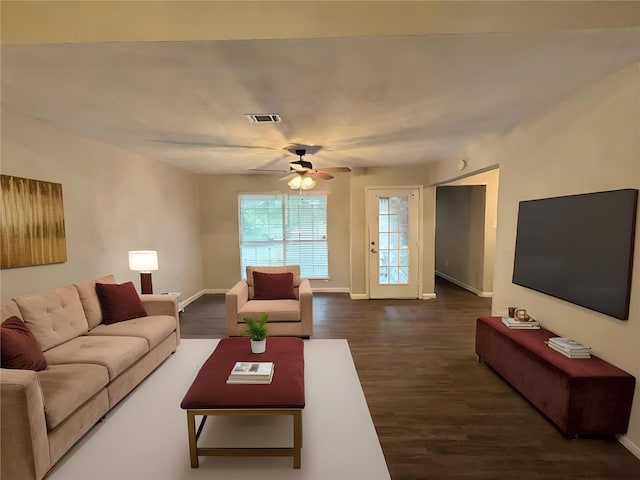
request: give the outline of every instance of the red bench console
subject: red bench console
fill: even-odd
[[[502,324],[500,317],[477,318],[476,331],[476,353],[480,359],[494,370],[559,427],[565,435],[596,434],[611,435],[622,434],[627,431],[635,384],[635,377],[595,356],[588,359],[570,359],[548,347],[545,342],[556,334],[545,329],[510,329]]]

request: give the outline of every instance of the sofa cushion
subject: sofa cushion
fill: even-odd
[[[101,306],[103,314],[103,320],[105,324],[110,324],[136,318],[142,317],[147,315],[140,298],[132,282],[128,282],[121,284],[108,284],[96,283],[96,290]]]
[[[259,300],[296,299],[293,283],[293,273],[289,272],[283,273],[265,273],[253,271],[254,283],[254,299]]]
[[[144,338],[116,336],[91,336],[87,335],[75,338],[63,344],[46,351],[45,356],[49,365],[74,364],[83,364],[87,363],[101,365],[107,368],[110,382],[149,351],[147,342]]]
[[[150,351],[159,344],[176,330],[176,321],[175,317],[166,315],[158,315],[139,318],[107,325],[103,324],[90,331],[88,335],[123,336],[139,337],[147,340]]]
[[[46,292],[23,296],[15,298],[24,321],[38,341],[45,352],[49,349],[78,336],[82,335],[88,331],[88,325],[77,289],[73,284],[65,287],[54,289]]]
[[[103,366],[92,364],[68,364],[66,365],[51,365],[47,370],[40,373],[39,377],[44,403],[46,424],[49,430],[53,429],[109,383],[108,370]]]
[[[47,368],[47,363],[40,345],[29,329],[22,320],[15,316],[12,316],[0,324],[0,366],[4,368],[20,369],[40,371]]]
[[[300,321],[300,302],[296,300],[252,300],[247,302],[239,309],[237,318],[239,322],[242,322],[244,317],[250,317],[257,321],[267,311],[269,315],[268,322],[285,321]]]
[[[75,284],[88,322],[89,329],[95,328],[97,325],[101,324],[103,320],[103,316],[99,298],[96,291],[96,283],[109,284],[115,284],[115,278],[112,274],[95,279],[91,279]]]

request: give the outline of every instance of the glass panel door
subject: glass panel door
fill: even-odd
[[[370,298],[417,298],[419,289],[418,280],[418,233],[419,189],[370,189],[368,195],[369,219],[370,294]]]

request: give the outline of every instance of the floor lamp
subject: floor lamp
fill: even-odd
[[[129,266],[130,270],[136,271],[140,272],[141,288],[141,294],[152,294],[153,292],[151,271],[158,270],[158,265],[157,252],[149,250],[128,251],[129,259]]]

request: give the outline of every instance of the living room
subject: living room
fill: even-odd
[[[153,12],[131,12],[129,27],[97,29],[90,7],[79,12],[87,17],[56,16],[56,4],[2,2],[3,77],[1,159],[2,174],[55,182],[63,186],[68,259],[66,263],[1,271],[2,300],[112,273],[121,282],[131,280],[138,284],[137,274],[128,269],[127,250],[152,248],[158,251],[160,265],[153,277],[156,292],[180,291],[187,303],[206,293],[224,293],[239,277],[237,192],[270,192],[284,189],[277,176],[237,174],[201,174],[182,169],[78,133],[52,125],[48,120],[21,108],[20,99],[12,97],[12,81],[28,80],[34,96],[45,103],[50,101],[39,88],[38,62],[21,65],[21,43],[27,54],[29,45],[105,41],[140,41],[146,35],[157,40],[193,40],[206,26],[196,21],[188,31],[168,32],[165,22],[149,22],[147,32],[131,27],[140,18],[153,19]],[[482,134],[453,156],[400,169],[401,161],[395,158],[392,166],[354,167],[352,172],[324,183],[322,188],[330,193],[328,206],[329,268],[331,279],[313,282],[314,290],[349,293],[352,298],[368,298],[367,236],[365,191],[374,186],[421,186],[423,235],[420,296],[426,300],[435,293],[435,201],[437,188],[475,174],[499,169],[492,313],[502,315],[510,305],[524,306],[548,329],[591,345],[595,354],[638,378],[640,371],[640,262],[634,262],[629,320],[621,321],[512,284],[518,204],[521,200],[627,188],[640,188],[640,117],[638,83],[640,72],[638,36],[638,5],[602,1],[610,16],[594,10],[580,21],[558,14],[559,29],[581,28],[607,31],[625,47],[627,37],[636,38],[626,60],[604,76],[593,75],[580,89],[569,91],[509,130]],[[363,14],[361,23],[343,28],[357,29],[351,35],[379,34],[398,35],[405,20],[407,34],[426,34],[428,21],[422,27],[399,13],[400,22],[374,27]],[[287,6],[290,22],[263,13],[261,21],[280,35],[284,25],[292,37],[312,34],[313,22],[299,26],[294,20],[296,10]],[[637,384],[629,428],[621,443],[640,458],[640,388]],[[221,14],[212,30],[223,38],[242,38],[238,22],[229,31]],[[45,49],[41,57],[28,53],[42,64],[42,75],[62,58],[49,57]],[[102,79],[97,93],[108,96],[109,81]],[[159,39],[156,31],[162,24],[168,34]],[[101,17],[104,25],[124,17]],[[167,130],[176,126],[170,118],[165,118]],[[635,251],[640,253],[640,236],[636,235]],[[77,115],[79,125],[92,119]],[[459,158],[467,160],[463,170],[459,170]],[[537,96],[536,85],[529,85],[533,97]],[[335,11],[323,18],[337,18]],[[284,8],[276,2],[271,9]],[[405,155],[399,148],[397,158]]]

